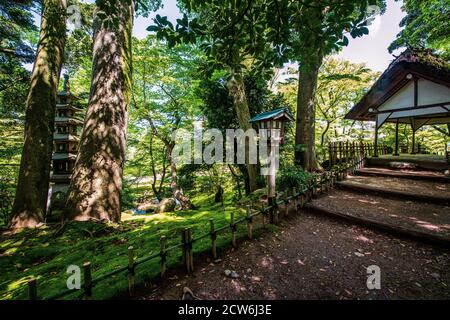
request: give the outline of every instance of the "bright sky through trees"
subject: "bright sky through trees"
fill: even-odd
[[[366,62],[369,67],[375,71],[383,72],[394,58],[388,51],[389,46],[401,30],[399,24],[405,13],[401,11],[402,1],[387,0],[387,9],[385,14],[377,18],[369,29],[370,31],[368,36],[357,38],[356,39],[350,38],[349,45],[343,48],[342,52],[337,56],[355,63],[361,63]],[[397,56],[402,50],[393,53]]]
[[[381,72],[384,71],[393,59],[392,55],[388,51],[388,47],[396,37],[400,30],[399,24],[405,13],[401,11],[402,1],[387,0],[387,12],[382,16],[377,18],[371,27],[369,35],[355,39],[351,38],[348,46],[343,49],[337,56],[355,63],[360,63],[365,62],[372,70]],[[176,19],[181,16],[176,4],[176,0],[163,0],[164,7],[152,14],[148,18],[138,17],[135,21],[133,31],[133,35],[141,39],[147,36],[149,33],[146,29],[149,25],[153,24],[153,18],[158,14],[162,16],[167,16],[170,21],[176,24]],[[40,18],[35,15],[37,25]],[[86,0],[86,2],[95,2],[92,0]]]
[[[388,47],[396,37],[400,30],[399,24],[405,13],[401,11],[402,1],[387,0],[387,12],[382,16],[377,18],[371,27],[369,35],[355,39],[351,38],[348,46],[337,56],[355,63],[359,63],[366,62],[370,68],[376,71],[383,72],[393,59],[392,55],[388,51]],[[175,23],[180,14],[176,4],[176,0],[163,0],[164,7],[157,12],[162,16],[167,16],[169,20]],[[148,33],[146,30],[147,26],[152,24],[151,19],[157,14],[155,13],[148,18],[138,17],[134,25],[133,35],[139,38],[145,37]]]

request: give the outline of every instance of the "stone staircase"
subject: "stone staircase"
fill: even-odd
[[[382,166],[378,166],[369,160],[369,166],[355,171],[353,175],[349,175],[347,179],[337,182],[334,190],[314,200],[306,208],[312,212],[330,215],[340,219],[344,219],[359,224],[389,232],[427,241],[436,242],[450,247],[450,178],[444,175],[443,171],[423,168],[416,170],[409,170],[399,169],[388,165],[386,160]]]

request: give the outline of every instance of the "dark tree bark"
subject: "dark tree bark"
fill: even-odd
[[[296,130],[295,143],[296,141],[295,161],[296,165],[302,166],[307,171],[313,171],[318,169],[315,151],[315,97],[317,86],[319,70],[323,60],[323,57],[319,49],[315,54],[305,58],[300,62],[299,73],[297,105]]]
[[[127,115],[131,94],[131,75],[132,61],[131,40],[133,21],[134,5],[132,0],[96,1],[96,17],[94,21],[94,38],[92,83],[88,107],[81,139],[79,155],[77,159],[69,192],[67,204],[67,218],[77,220],[96,220],[120,222],[121,212],[121,202],[120,197],[122,188],[123,168],[125,159],[126,141]]]
[[[33,227],[44,221],[48,194],[53,144],[54,121],[56,104],[56,96],[61,67],[66,36],[66,16],[67,4],[66,0],[44,0],[43,4],[40,37],[36,56],[32,73],[31,84],[27,101],[25,125],[25,137],[20,166],[18,182],[12,213],[10,227],[14,228]]]
[[[231,79],[229,80],[228,85],[229,94],[231,95],[240,128],[245,131],[253,128],[250,122],[250,113],[247,100],[243,78],[241,75],[233,75]],[[249,145],[247,141],[245,148],[246,155],[245,159],[248,176],[248,181],[250,192],[256,191],[257,187],[257,176],[258,172],[256,164],[249,164]]]

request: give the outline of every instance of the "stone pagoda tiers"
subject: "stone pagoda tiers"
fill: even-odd
[[[72,171],[73,171],[78,151],[79,138],[83,124],[83,120],[77,115],[84,110],[73,106],[75,98],[70,91],[68,75],[64,75],[64,80],[63,91],[58,92],[55,116],[54,149],[52,160],[51,191],[51,207],[57,209],[61,204],[59,202],[63,200],[70,184]]]

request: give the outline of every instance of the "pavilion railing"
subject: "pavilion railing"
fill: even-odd
[[[328,169],[331,170],[334,166],[339,165],[346,163],[353,162],[356,158],[359,161],[364,161],[366,158],[371,157],[378,155],[384,155],[389,153],[390,149],[385,145],[379,145],[376,147],[373,143],[369,143],[352,141],[340,141],[336,142],[330,142],[328,145]]]

